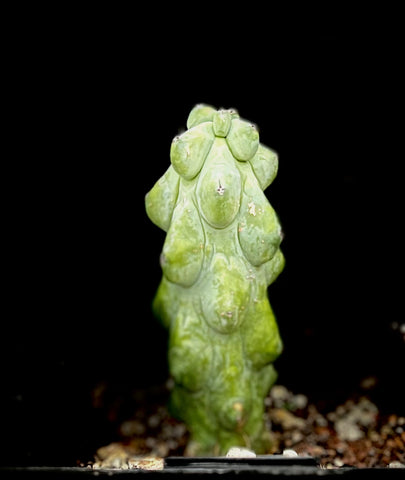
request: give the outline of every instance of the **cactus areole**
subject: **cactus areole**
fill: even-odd
[[[153,312],[169,331],[168,357],[170,373],[174,381],[170,404],[172,414],[185,422],[191,435],[185,455],[223,455],[231,446],[245,446],[260,454],[268,451],[270,434],[263,422],[264,400],[277,376],[273,363],[282,351],[282,343],[275,318],[268,299],[267,288],[277,277],[284,267],[284,258],[280,248],[282,234],[278,217],[263,192],[276,177],[278,166],[277,154],[259,142],[259,134],[255,125],[240,118],[236,110],[216,109],[209,105],[199,104],[192,109],[187,120],[187,130],[173,139],[170,151],[171,165],[145,196],[146,212],[151,221],[166,232],[160,260],[163,275],[153,302]]]

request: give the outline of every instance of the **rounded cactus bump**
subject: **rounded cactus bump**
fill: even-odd
[[[162,279],[153,301],[153,312],[169,331],[168,357],[170,373],[174,381],[170,404],[172,414],[185,422],[191,434],[186,455],[223,455],[232,446],[244,446],[264,454],[269,447],[269,434],[263,422],[264,399],[277,377],[273,363],[281,353],[283,347],[275,317],[269,302],[267,289],[284,268],[284,257],[280,249],[282,234],[279,219],[264,193],[277,174],[278,158],[276,153],[260,143],[258,130],[255,125],[241,118],[235,109],[216,109],[210,105],[199,104],[192,109],[186,122],[187,130],[173,139],[170,151],[171,165],[145,196],[146,213],[152,222],[167,233],[161,255]]]

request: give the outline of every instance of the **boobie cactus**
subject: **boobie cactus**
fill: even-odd
[[[273,364],[283,350],[282,342],[268,296],[268,287],[284,268],[284,257],[280,249],[282,231],[278,217],[264,193],[277,174],[279,158],[274,151],[260,143],[258,130],[255,125],[241,118],[235,109],[216,109],[210,105],[199,104],[192,109],[187,120],[187,130],[173,139],[170,150],[170,166],[145,196],[145,208],[149,219],[166,233],[160,259],[162,278],[153,301],[152,310],[169,332],[168,357],[170,374],[174,381],[170,404],[172,414],[185,422],[191,434],[186,455],[224,455],[232,446],[245,446],[259,453],[267,452],[269,435],[263,420],[264,400],[278,376]]]

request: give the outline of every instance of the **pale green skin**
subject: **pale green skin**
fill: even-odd
[[[241,119],[234,110],[216,110],[208,105],[196,105],[190,113],[187,123],[188,130],[173,140],[170,153],[171,165],[147,194],[145,200],[146,211],[151,221],[167,233],[161,257],[163,276],[153,303],[154,313],[169,330],[169,368],[175,384],[171,397],[171,412],[186,423],[192,436],[185,455],[224,455],[231,446],[244,446],[263,454],[269,446],[269,434],[263,422],[264,400],[277,376],[273,363],[282,351],[282,343],[276,321],[267,296],[267,288],[277,277],[284,267],[284,257],[279,247],[282,237],[278,218],[263,192],[276,176],[278,165],[276,153],[259,143],[259,135],[255,126]]]

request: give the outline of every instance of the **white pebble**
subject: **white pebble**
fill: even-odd
[[[333,464],[337,467],[343,467],[344,465],[344,464],[343,460],[339,458],[335,458],[333,462]]]
[[[245,448],[237,447],[231,447],[228,451],[226,455],[226,457],[242,458],[247,458],[256,457],[256,456],[255,452]]]
[[[290,457],[297,457],[298,455],[299,454],[295,451],[291,449],[286,449],[284,450],[283,451],[283,456]]]
[[[294,395],[293,399],[293,403],[294,403],[296,408],[301,409],[307,408],[306,407],[308,403],[308,399],[305,395],[301,394],[296,394],[298,395]]]

